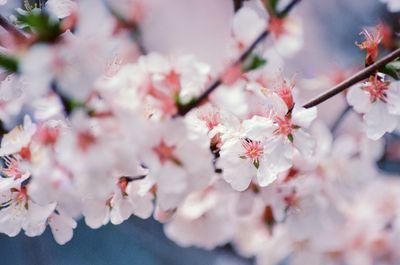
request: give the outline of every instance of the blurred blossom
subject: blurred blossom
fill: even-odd
[[[25,6],[12,16],[6,15],[11,24],[1,23],[0,40],[0,128],[2,132],[0,151],[0,232],[12,237],[23,231],[29,237],[42,235],[48,225],[57,244],[66,244],[74,237],[79,219],[94,230],[108,224],[119,225],[133,216],[143,219],[153,218],[163,225],[165,235],[181,247],[197,247],[209,250],[221,247],[246,258],[253,258],[258,265],[299,264],[360,265],[388,265],[400,263],[398,248],[400,231],[400,179],[388,176],[377,166],[399,159],[400,101],[399,60],[369,72],[369,77],[344,89],[321,103],[303,105],[313,96],[325,92],[398,48],[397,22],[378,23],[378,11],[371,15],[381,1],[305,1],[297,6],[290,0],[272,1],[140,0],[95,1],[50,0],[37,6],[25,0]],[[391,13],[400,10],[399,1],[383,1]],[[236,260],[221,256],[214,264],[235,264]],[[0,0],[5,9],[13,9],[9,2]],[[294,9],[282,14],[288,4]],[[346,23],[354,18],[358,25]]]

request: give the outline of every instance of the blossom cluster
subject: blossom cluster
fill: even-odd
[[[12,19],[19,34],[0,31],[0,55],[7,59],[5,70],[0,73],[0,117],[4,130],[0,150],[2,162],[0,184],[0,232],[14,237],[22,231],[28,236],[39,236],[49,226],[57,243],[64,244],[70,240],[80,218],[93,230],[109,223],[117,225],[133,216],[145,219],[152,217],[162,223],[167,236],[182,246],[196,246],[210,249],[230,243],[239,254],[246,257],[255,257],[259,265],[276,264],[287,259],[292,264],[396,264],[400,262],[398,250],[400,230],[400,179],[382,176],[375,165],[384,152],[383,136],[400,128],[400,83],[384,73],[374,73],[367,81],[351,86],[346,95],[348,102],[362,116],[356,116],[351,131],[338,136],[333,134],[323,120],[317,118],[317,107],[303,107],[302,82],[296,82],[297,77],[284,77],[285,59],[294,55],[304,45],[303,31],[299,16],[280,12],[288,1],[281,1],[275,6],[263,3],[268,1],[248,1],[229,18],[230,35],[225,44],[224,63],[219,68],[203,62],[191,54],[150,52],[143,48],[140,25],[153,7],[150,1],[49,0],[44,6],[20,8]],[[372,64],[379,58],[377,49],[383,38],[377,33],[365,32],[366,41],[357,45],[367,51],[366,64]],[[248,53],[248,49],[263,32],[269,32],[269,38]],[[202,98],[216,79],[218,87],[206,98]],[[44,23],[45,31],[32,22],[33,18]],[[28,27],[31,33],[22,32]]]

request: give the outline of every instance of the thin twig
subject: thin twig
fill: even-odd
[[[178,115],[183,116],[187,114],[191,110],[199,105],[203,100],[207,99],[210,94],[223,83],[221,75],[216,79],[211,84],[199,97],[189,104],[181,106],[179,107]],[[249,55],[260,42],[267,38],[270,32],[266,28],[253,42],[241,55],[233,64],[232,66],[236,66],[242,63]],[[292,0],[279,14],[287,14],[293,7],[302,0]]]
[[[334,87],[330,89],[326,92],[316,97],[302,106],[305,108],[310,108],[320,104],[321,103],[340,93],[353,85],[368,78],[377,71],[389,63],[400,57],[400,48],[399,48],[381,59],[360,71]]]
[[[23,33],[7,20],[4,16],[0,14],[0,26],[4,28],[7,31],[13,35],[17,38],[21,39],[22,40],[26,40],[27,38]]]

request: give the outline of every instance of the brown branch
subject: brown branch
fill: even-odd
[[[27,38],[23,33],[7,20],[4,16],[0,14],[0,26],[2,27],[11,34],[15,36],[17,38],[21,40],[26,40]]]
[[[376,72],[387,64],[391,62],[400,57],[400,48],[399,48],[381,59],[360,71],[334,87],[330,89],[326,92],[316,97],[302,106],[305,108],[310,108],[316,106],[325,101],[338,94],[355,84],[368,78]]]
[[[187,114],[191,110],[199,105],[203,101],[208,98],[211,93],[223,83],[221,76],[214,80],[211,84],[199,97],[190,103],[186,105],[179,106],[178,115],[183,116]],[[242,63],[249,55],[256,46],[268,36],[270,32],[267,29],[263,31],[232,65],[234,67]],[[290,12],[294,8],[296,4],[302,0],[292,0],[279,14],[286,14]]]

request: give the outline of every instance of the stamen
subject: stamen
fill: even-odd
[[[248,138],[244,138],[243,140],[242,138],[242,145],[245,150],[245,153],[240,157],[246,158],[250,158],[253,162],[258,164],[258,159],[262,156],[263,152],[263,147],[260,141],[254,141]]]

